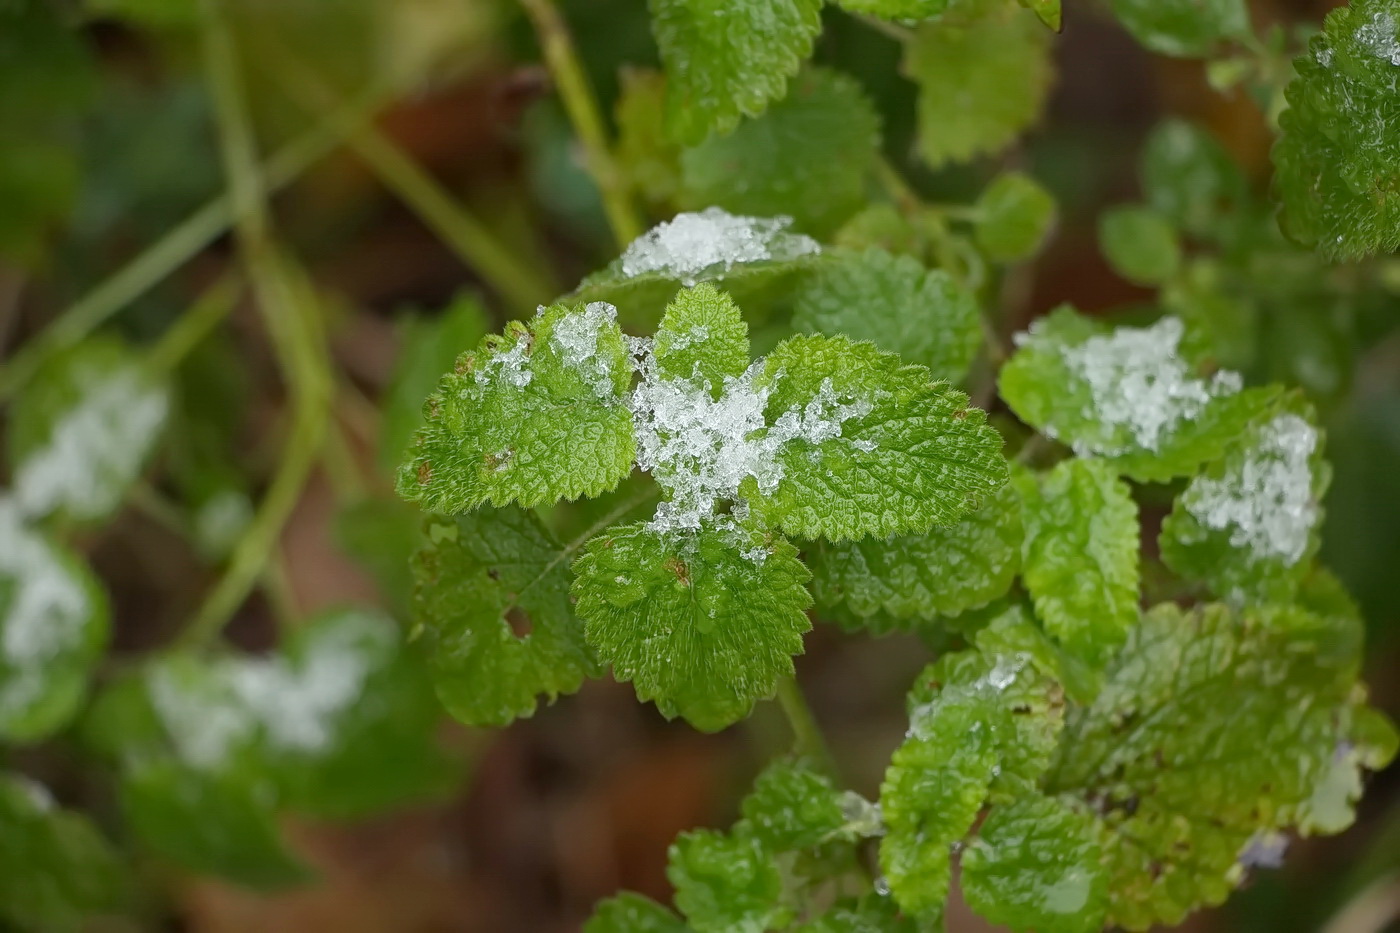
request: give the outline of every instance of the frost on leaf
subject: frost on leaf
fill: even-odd
[[[1188,577],[1206,581],[1218,596],[1236,601],[1249,599],[1283,603],[1290,601],[1317,548],[1321,513],[1320,502],[1330,474],[1322,456],[1322,433],[1310,423],[1311,413],[1304,405],[1293,405],[1256,423],[1224,457],[1191,481],[1178,499],[1171,515],[1164,521],[1161,542],[1163,558],[1172,569]]]
[[[115,916],[128,906],[133,883],[116,851],[85,815],[58,807],[47,788],[22,776],[0,772],[0,873],[0,919],[8,928],[30,931],[77,931],[92,928],[101,916]]]
[[[586,677],[601,673],[569,601],[570,556],[534,514],[513,507],[427,521],[422,547],[413,559],[416,629],[427,648],[431,673],[439,697],[452,715],[467,724],[501,726],[519,717],[532,715],[540,694],[549,699],[576,691]]]
[[[502,506],[514,501],[526,506],[601,494],[615,487],[630,471],[636,448],[624,396],[633,376],[614,308],[602,302],[580,308],[558,305],[542,310],[527,326],[513,323],[504,336],[487,336],[475,350],[462,354],[425,405],[425,422],[396,478],[399,494],[433,512],[460,513],[488,502]]]
[[[910,727],[903,744],[895,752],[881,788],[880,801],[886,832],[880,846],[880,863],[896,900],[905,911],[921,918],[940,914],[951,878],[951,851],[969,831],[987,800],[1015,799],[1030,789],[1048,764],[1062,720],[1063,693],[1045,671],[1043,651],[1033,644],[1035,633],[1019,614],[1013,613],[1001,618],[978,638],[979,649],[947,655],[921,673],[909,695]]]
[[[1394,753],[1394,729],[1364,703],[1365,690],[1355,682],[1361,626],[1353,619],[1319,616],[1299,610],[1237,611],[1216,604],[1188,612],[1166,604],[1151,610],[1132,632],[1095,702],[1070,713],[1056,759],[1044,781],[1046,793],[1071,795],[1091,807],[1101,828],[1109,895],[1108,923],[1132,930],[1179,923],[1194,908],[1221,903],[1245,875],[1241,862],[1260,832],[1337,832],[1350,823],[1363,769],[1382,767]]]
[[[58,512],[75,521],[99,520],[117,509],[130,485],[138,478],[166,421],[170,405],[168,388],[144,368],[140,360],[119,343],[103,340],[83,344],[54,358],[16,402],[10,439],[14,500],[24,514],[34,519]]]
[[[845,338],[816,335],[789,338],[768,355],[756,384],[766,395],[766,409],[771,425],[767,438],[784,438],[775,457],[778,474],[751,476],[739,488],[757,520],[777,526],[788,534],[834,540],[922,532],[935,525],[956,521],[1005,483],[1007,474],[998,433],[986,423],[986,412],[970,407],[964,393],[944,388],[922,367],[903,364],[897,356]]]
[[[1136,505],[1126,484],[1102,461],[1077,459],[1064,460],[1042,479],[1020,472],[1014,481],[1023,503],[1024,543],[1022,576],[1046,631],[1071,655],[1099,668],[1114,656],[1138,618],[1140,537]]]
[[[1395,0],[1359,0],[1329,13],[1321,33],[1312,39],[1308,53],[1294,60],[1295,76],[1285,91],[1289,106],[1280,116],[1281,135],[1273,150],[1277,189],[1282,201],[1281,226],[1290,236],[1335,261],[1400,250],[1400,125],[1400,114],[1393,105],[1400,93],[1400,3]]]
[[[983,343],[976,297],[943,270],[928,270],[911,256],[896,256],[873,246],[861,254],[842,254],[808,280],[795,296],[794,329],[808,333],[843,334],[855,340],[869,340],[884,351],[897,353],[907,361],[927,366],[935,377],[955,384],[961,381]]]
[[[756,700],[773,695],[778,679],[793,674],[792,655],[802,652],[802,636],[811,626],[804,612],[811,600],[804,586],[809,576],[791,544],[731,522],[707,523],[696,531],[658,532],[643,524],[614,527],[590,541],[577,563],[573,592],[589,643],[620,681],[633,681],[639,700],[654,701],[665,717],[682,716],[698,729],[716,732],[748,714]]]
[[[1028,11],[1008,7],[989,11],[967,23],[930,22],[920,26],[906,47],[902,70],[919,88],[917,108],[917,148],[924,161],[936,168],[948,162],[965,162],[976,156],[996,153],[1008,145],[1039,116],[1051,83],[1050,34]]]
[[[67,722],[76,711],[84,696],[89,672],[105,646],[108,628],[106,600],[95,579],[79,561],[25,523],[14,501],[0,498],[0,735],[11,741],[26,742],[44,737]]]
[[[688,286],[713,278],[721,278],[737,266],[766,261],[784,261],[819,252],[821,247],[808,236],[788,232],[792,218],[781,216],[769,218],[733,215],[718,207],[710,207],[695,213],[683,213],[655,227],[630,244],[620,258],[620,271],[628,278],[654,273],[677,280]]]
[[[817,546],[812,552],[813,592],[819,606],[827,607],[842,603],[860,618],[884,612],[900,619],[952,616],[984,606],[1008,592],[1020,566],[1022,542],[1021,503],[1015,491],[1008,485],[989,496],[983,507],[952,524],[935,527],[923,534],[858,540]]]
[[[1239,375],[1228,371],[1207,374],[1200,354],[1182,342],[1186,331],[1178,318],[1166,317],[1147,328],[1121,326],[1110,330],[1065,307],[1036,322],[1016,339],[1018,350],[1000,372],[1001,395],[1021,419],[1051,437],[1071,445],[1080,456],[1107,458],[1118,472],[1142,481],[1161,481],[1193,472],[1201,463],[1218,458],[1254,416],[1266,409],[1277,395],[1272,389],[1242,389]]]
[[[698,143],[713,132],[727,133],[736,126],[741,116],[756,116],[787,92],[788,82],[811,52],[813,41],[821,27],[820,0],[649,0],[653,34],[667,73],[666,119],[672,134],[686,144]]]

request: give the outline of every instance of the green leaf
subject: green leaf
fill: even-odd
[[[1032,795],[992,809],[962,857],[961,886],[965,898],[974,911],[991,922],[1021,933],[1095,933],[1102,929],[1107,903],[1106,880],[1096,823],[1090,815],[1064,799]]]
[[[511,324],[504,337],[487,336],[474,352],[463,354],[425,405],[426,421],[398,475],[398,493],[431,511],[450,513],[470,510],[488,502],[501,507],[514,501],[526,506],[600,494],[614,488],[630,472],[636,448],[624,395],[631,382],[631,363],[612,306],[595,302],[582,309],[557,304],[538,315],[527,325]]]
[[[653,353],[659,374],[667,380],[696,380],[709,385],[711,398],[719,398],[727,381],[741,376],[750,364],[748,328],[738,307],[730,296],[707,282],[681,291],[668,306],[654,338]]]
[[[414,558],[416,631],[425,643],[437,695],[453,716],[468,724],[500,726],[533,713],[539,694],[551,699],[576,691],[586,677],[600,675],[601,668],[586,644],[569,599],[571,553],[558,543],[534,514],[514,507],[449,518],[430,518],[425,526],[422,548]]]
[[[795,933],[928,933],[930,927],[916,923],[913,918],[902,916],[895,901],[891,897],[872,893],[857,899],[846,899],[839,901],[817,919],[796,928]]]
[[[696,933],[758,933],[784,925],[789,918],[788,911],[781,906],[782,878],[774,859],[755,838],[742,834],[726,835],[710,830],[697,830],[682,834],[670,848],[667,876],[676,889],[675,901]]]
[[[982,342],[978,303],[974,295],[942,270],[928,270],[910,256],[896,256],[874,247],[860,253],[843,253],[808,280],[794,298],[793,328],[805,333],[843,334],[855,340],[868,340],[883,350],[899,354],[907,361],[928,367],[935,377],[955,383],[962,381]]]
[[[1033,11],[1046,26],[1058,32],[1062,29],[1062,8],[1061,0],[1020,0],[1021,5]]]
[[[72,933],[91,928],[99,916],[116,914],[128,905],[131,881],[119,856],[85,816],[58,807],[45,787],[18,775],[0,774],[0,917],[8,927],[36,933]]]
[[[199,5],[191,0],[86,0],[86,5],[91,12],[99,16],[113,16],[132,21],[137,24],[153,28],[194,26],[199,21]]]
[[[662,206],[674,204],[680,188],[680,160],[683,147],[666,133],[664,123],[664,103],[666,95],[666,78],[661,72],[624,66],[620,73],[621,87],[614,109],[614,120],[617,127],[616,158],[623,178],[649,205]]]
[[[855,79],[826,69],[811,68],[792,81],[787,96],[754,119],[742,122],[731,134],[713,137],[682,153],[682,206],[696,209],[716,205],[736,214],[793,217],[798,228],[819,235],[828,234],[865,204],[867,180],[876,165],[881,119]]]
[[[589,643],[621,681],[633,681],[640,701],[653,701],[667,719],[680,715],[702,731],[717,731],[748,715],[755,701],[773,695],[778,679],[793,673],[791,656],[802,651],[802,634],[811,627],[804,613],[811,600],[804,587],[809,575],[789,543],[737,525],[723,527],[710,523],[693,532],[658,533],[641,524],[614,527],[590,541],[576,565],[573,592]]]
[[[1021,172],[1009,172],[999,176],[982,193],[976,205],[977,221],[974,232],[977,244],[992,259],[1006,262],[1026,259],[1038,251],[1048,237],[1055,220],[1056,207],[1052,196],[1035,180]]]
[[[1203,128],[1179,119],[1168,119],[1158,124],[1150,134],[1143,148],[1140,171],[1142,187],[1148,202],[1155,211],[1188,233],[1200,237],[1219,237],[1225,218],[1247,200],[1248,186],[1241,169],[1219,142]]]
[[[1357,0],[1328,14],[1322,32],[1311,40],[1309,53],[1294,60],[1295,76],[1285,91],[1289,107],[1278,118],[1282,133],[1273,151],[1277,187],[1283,206],[1281,221],[1286,234],[1332,259],[1353,259],[1400,249],[1400,199],[1394,195],[1400,180],[1400,116],[1391,105],[1400,91],[1400,5],[1394,0]]]
[[[786,93],[788,81],[812,51],[813,40],[821,29],[819,0],[649,0],[653,31],[667,74],[666,118],[673,136],[688,144],[698,143],[713,132],[727,133],[737,125],[741,116],[755,117]]]
[[[771,763],[757,778],[753,789],[740,805],[746,829],[770,852],[790,851],[814,847],[841,834],[847,825],[842,796],[827,777],[817,771],[805,760],[784,758]]]
[[[156,758],[136,762],[123,773],[120,792],[123,813],[134,834],[146,848],[194,873],[222,877],[253,888],[275,889],[310,881],[311,873],[283,842],[275,817],[276,793],[272,785],[249,774],[194,772],[174,759]]]
[[[583,301],[605,300],[618,306],[632,320],[651,325],[681,288],[704,282],[719,282],[751,312],[786,299],[794,285],[821,262],[821,246],[808,236],[790,232],[791,218],[768,218],[732,215],[720,208],[711,207],[699,212],[681,213],[651,229],[629,245],[623,254],[602,270],[586,278],[571,297]]]
[[[0,499],[0,737],[12,742],[32,742],[51,734],[69,721],[85,697],[90,671],[103,652],[108,636],[108,609],[106,597],[93,575],[79,560],[35,529],[25,525],[12,500]]]
[[[913,21],[928,19],[941,15],[953,4],[955,0],[837,0],[838,5],[851,13],[868,15],[890,20]]]
[[[1047,630],[1068,653],[1100,668],[1114,656],[1138,618],[1140,533],[1136,505],[1127,486],[1106,462],[1073,458],[1060,463],[1041,481],[1027,473],[1017,473],[1015,484],[1024,504],[1023,580],[1034,600],[1037,614]]]
[[[872,538],[818,546],[811,552],[814,597],[822,607],[843,603],[858,616],[869,617],[884,612],[900,619],[952,616],[987,605],[1009,590],[1020,565],[1023,534],[1020,499],[1009,485],[992,494],[982,508],[953,524],[935,527],[925,534],[884,539]]]
[[[1020,419],[1051,437],[1071,445],[1080,456],[1096,455],[1110,461],[1119,472],[1139,481],[1160,481],[1193,473],[1200,464],[1218,458],[1255,416],[1269,408],[1278,395],[1272,388],[1242,390],[1239,375],[1224,370],[1210,376],[1206,358],[1193,345],[1182,346],[1185,329],[1179,319],[1167,316],[1147,328],[1125,327],[1110,329],[1063,306],[1016,338],[1018,350],[999,373],[1000,394]]]
[[[1244,0],[1110,0],[1109,5],[1121,23],[1138,41],[1152,51],[1166,55],[1188,57],[1206,56],[1225,40],[1243,38],[1250,30],[1249,14]]]
[[[1180,267],[1182,259],[1181,245],[1176,231],[1165,218],[1149,208],[1129,206],[1110,209],[1099,217],[1099,240],[1101,248],[1112,267],[1127,280],[1142,285],[1159,285],[1172,278]]]
[[[1355,680],[1361,630],[1354,621],[1291,610],[1237,612],[1218,604],[1187,612],[1170,604],[1150,610],[1134,630],[1094,704],[1071,712],[1057,758],[1044,783],[1048,794],[1070,794],[1092,807],[1102,826],[1104,867],[1109,877],[1109,924],[1142,931],[1155,924],[1175,925],[1197,907],[1220,903],[1244,876],[1250,843],[1260,832],[1337,832],[1352,820],[1351,803],[1359,792],[1361,768],[1381,767],[1394,751],[1394,732],[1378,714],[1363,707],[1364,693]]]
[[[1185,488],[1162,527],[1160,544],[1163,560],[1176,572],[1188,578],[1205,581],[1217,596],[1235,601],[1250,600],[1283,604],[1291,601],[1318,548],[1322,513],[1320,504],[1331,474],[1323,459],[1322,433],[1314,426],[1315,416],[1306,403],[1296,401],[1250,427],[1222,460],[1210,465]]]
[[[159,378],[145,369],[140,358],[118,342],[98,338],[51,357],[14,405],[9,440],[15,501],[24,514],[36,518],[58,513],[75,522],[102,519],[118,508],[129,486],[137,480],[164,426],[170,407],[169,390]]]
[[[473,295],[463,294],[454,299],[439,315],[432,317],[419,315],[405,316],[398,325],[399,347],[394,372],[386,392],[383,405],[378,454],[380,463],[390,470],[400,462],[423,422],[424,400],[432,394],[444,372],[451,369],[459,354],[473,347],[487,331],[487,316],[479,301]]]
[[[1039,116],[1051,81],[1049,35],[1031,14],[1009,7],[966,24],[934,22],[921,26],[906,47],[903,72],[920,87],[917,109],[919,155],[932,167],[995,153],[1006,147]]]
[[[747,477],[739,487],[757,519],[800,537],[854,538],[925,531],[933,525],[957,521],[1005,482],[1007,466],[1000,452],[1001,440],[981,410],[968,407],[967,396],[934,381],[926,368],[902,364],[898,357],[846,338],[815,335],[790,337],[767,356],[759,387],[767,392],[766,409],[770,438],[792,435],[776,452],[777,477]]]
[[[592,916],[584,926],[582,933],[687,933],[689,928],[669,909],[642,895],[630,892],[623,892],[600,903]]]

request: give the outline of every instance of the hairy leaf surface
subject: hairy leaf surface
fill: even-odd
[[[708,830],[697,830],[682,834],[670,848],[667,876],[676,889],[675,901],[696,933],[759,933],[784,924],[788,918],[788,911],[780,905],[782,878],[772,855],[753,837],[740,833],[728,835]]]

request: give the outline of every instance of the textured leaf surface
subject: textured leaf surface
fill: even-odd
[[[681,291],[668,306],[654,339],[653,352],[659,373],[667,379],[698,380],[710,385],[712,397],[718,397],[727,379],[740,377],[750,364],[748,328],[738,307],[730,296],[708,283]]]
[[[1141,285],[1155,285],[1164,283],[1176,273],[1182,262],[1181,246],[1175,230],[1165,218],[1148,208],[1130,206],[1114,208],[1105,212],[1099,218],[1099,238],[1101,247],[1111,266],[1126,279]]]
[[[736,126],[741,116],[756,116],[785,94],[788,81],[811,52],[814,38],[820,30],[820,0],[649,0],[653,31],[667,74],[666,118],[673,134],[687,144],[699,142],[712,132],[727,133]]]
[[[1031,474],[1019,473],[1014,481],[1024,504],[1023,520],[1025,529],[1023,578],[1047,632],[1069,653],[1101,668],[1114,655],[1138,617],[1139,579],[1139,529],[1137,507],[1128,488],[1106,462],[1074,458],[1060,463],[1040,482]]]
[[[85,816],[59,808],[44,787],[22,776],[0,774],[0,919],[20,930],[41,933],[73,933],[88,928],[98,917],[114,914],[127,904],[130,881],[117,854]]]
[[[687,933],[689,928],[668,908],[642,895],[630,892],[624,892],[600,903],[591,919],[583,926],[583,933]]]
[[[913,257],[893,255],[875,247],[858,254],[844,253],[818,271],[796,294],[793,327],[806,333],[843,334],[855,340],[868,340],[883,350],[899,354],[906,361],[926,366],[934,376],[956,384],[963,379],[981,344],[980,312],[975,296],[942,270],[927,270]]]
[[[837,903],[819,918],[796,928],[796,933],[921,933],[930,929],[927,925],[921,925],[912,918],[901,915],[893,898],[876,894],[868,894],[856,900],[844,900]]]
[[[168,417],[170,401],[167,387],[143,366],[141,359],[121,344],[106,339],[87,342],[50,359],[16,402],[9,437],[15,502],[26,515],[37,518],[58,512],[70,520],[89,521],[102,518],[116,510],[130,485],[138,478]]]
[[[615,487],[630,472],[635,449],[629,413],[622,401],[632,377],[627,354],[612,306],[596,302],[583,308],[555,304],[526,325],[513,324],[504,336],[487,336],[473,352],[464,353],[425,405],[426,421],[397,477],[398,493],[432,511],[451,513],[473,509],[487,502],[500,506],[516,501],[525,506],[600,494]]]
[[[1306,403],[1296,402],[1252,425],[1222,460],[1210,465],[1185,488],[1163,525],[1160,541],[1163,560],[1176,572],[1191,579],[1205,581],[1217,596],[1235,601],[1248,600],[1285,604],[1291,601],[1318,547],[1322,512],[1320,504],[1331,473],[1323,459],[1322,433],[1312,425],[1315,417]]]
[[[772,695],[779,678],[793,673],[792,656],[802,651],[802,634],[811,627],[804,613],[811,600],[804,586],[809,576],[790,543],[739,527],[719,528],[709,525],[695,532],[661,535],[640,524],[612,528],[589,543],[577,563],[573,590],[589,642],[621,681],[633,681],[639,700],[653,701],[667,718],[679,715],[701,730],[715,732],[746,716],[757,699]]]
[[[1166,604],[1152,610],[1135,629],[1094,704],[1071,713],[1056,762],[1045,780],[1048,793],[1071,793],[1093,806],[1102,824],[1104,864],[1109,880],[1109,923],[1140,931],[1158,922],[1172,926],[1197,907],[1221,902],[1241,879],[1245,852],[1256,833],[1294,827],[1303,832],[1336,832],[1350,823],[1361,767],[1378,768],[1394,753],[1394,731],[1362,706],[1354,680],[1360,632],[1354,620],[1318,617],[1295,611],[1238,613],[1219,605],[1188,612]]]
[[[727,835],[708,830],[699,830],[682,834],[670,848],[667,876],[676,889],[675,902],[697,933],[761,933],[786,921],[786,912],[780,905],[782,881],[777,864],[756,839],[742,834]]]
[[[1172,56],[1204,56],[1224,40],[1243,36],[1249,29],[1249,16],[1244,0],[1110,0],[1109,5],[1120,21],[1135,38],[1152,51]]]
[[[1334,259],[1349,259],[1400,249],[1400,115],[1392,104],[1400,94],[1400,3],[1395,0],[1361,0],[1334,10],[1326,17],[1323,31],[1311,41],[1309,53],[1294,61],[1296,76],[1285,91],[1289,106],[1280,117],[1281,136],[1273,151],[1277,188],[1283,203],[1282,224],[1288,235]]]
[[[919,86],[917,146],[921,157],[932,167],[997,152],[1009,144],[1038,117],[1051,82],[1049,34],[1029,12],[1009,7],[966,24],[932,23],[922,25],[906,48],[903,72]]]
[[[741,809],[747,830],[772,853],[813,847],[841,832],[848,822],[842,806],[842,796],[828,778],[801,759],[780,759],[767,767],[756,780],[753,789],[742,803]]]
[[[793,217],[798,228],[819,235],[827,234],[858,210],[866,199],[866,182],[877,160],[880,120],[874,107],[853,77],[823,69],[809,69],[792,81],[786,96],[757,118],[742,122],[731,134],[712,137],[682,153],[682,205],[690,209],[717,205],[737,214]]]
[[[514,507],[449,518],[431,518],[426,525],[423,546],[414,559],[416,623],[426,646],[437,694],[454,717],[471,725],[501,725],[533,713],[540,694],[552,699],[576,691],[586,677],[602,673],[569,601],[571,556],[532,513]]]
[[[1030,795],[992,809],[962,856],[960,881],[966,902],[985,919],[1020,933],[1096,933],[1103,928],[1107,894],[1100,842],[1095,822],[1089,814],[1059,798]]]
[[[1193,473],[1200,464],[1218,458],[1255,416],[1269,408],[1278,392],[1267,388],[1242,390],[1239,375],[1225,370],[1211,375],[1201,353],[1182,343],[1185,329],[1179,319],[1167,316],[1148,328],[1120,327],[1112,330],[1063,306],[1017,337],[1018,350],[1001,370],[999,381],[1002,397],[1022,421],[1072,446],[1081,456],[1095,455],[1110,461],[1119,472],[1140,481],[1160,481]]]
[[[786,414],[829,426],[836,434],[814,441],[830,430],[813,430],[783,446],[777,456],[782,476],[767,490],[751,477],[740,487],[757,518],[796,536],[837,539],[906,533],[957,520],[1004,483],[1007,475],[999,435],[987,423],[984,411],[968,407],[966,395],[935,383],[926,369],[902,364],[898,357],[845,337],[797,336],[779,345],[767,358],[762,379],[771,389],[766,408],[770,425]]]
[[[983,191],[976,205],[978,216],[974,233],[977,243],[991,258],[1002,261],[1013,261],[1027,258],[1038,251],[1051,231],[1055,218],[1055,204],[1051,195],[1035,180],[1021,172],[1009,172],[1000,176]]]
[[[26,527],[12,500],[0,499],[0,736],[12,742],[28,742],[42,738],[64,725],[74,715],[86,692],[89,673],[105,647],[108,631],[107,599],[89,569],[34,528]]]
[[[885,612],[899,619],[951,616],[984,606],[1008,591],[1020,566],[1023,535],[1020,498],[1009,485],[991,495],[984,506],[955,523],[934,528],[924,534],[883,539],[869,538],[819,546],[812,552],[813,590],[818,604],[824,607],[842,603],[861,618]]]

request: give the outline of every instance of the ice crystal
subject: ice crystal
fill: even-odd
[[[711,207],[700,212],[679,214],[670,221],[659,224],[630,244],[621,257],[622,273],[629,277],[658,272],[692,285],[701,280],[705,273],[725,274],[738,264],[768,260],[791,259],[820,251],[820,246],[810,237],[786,232],[792,221],[789,217],[762,218],[732,215],[720,208]]]

